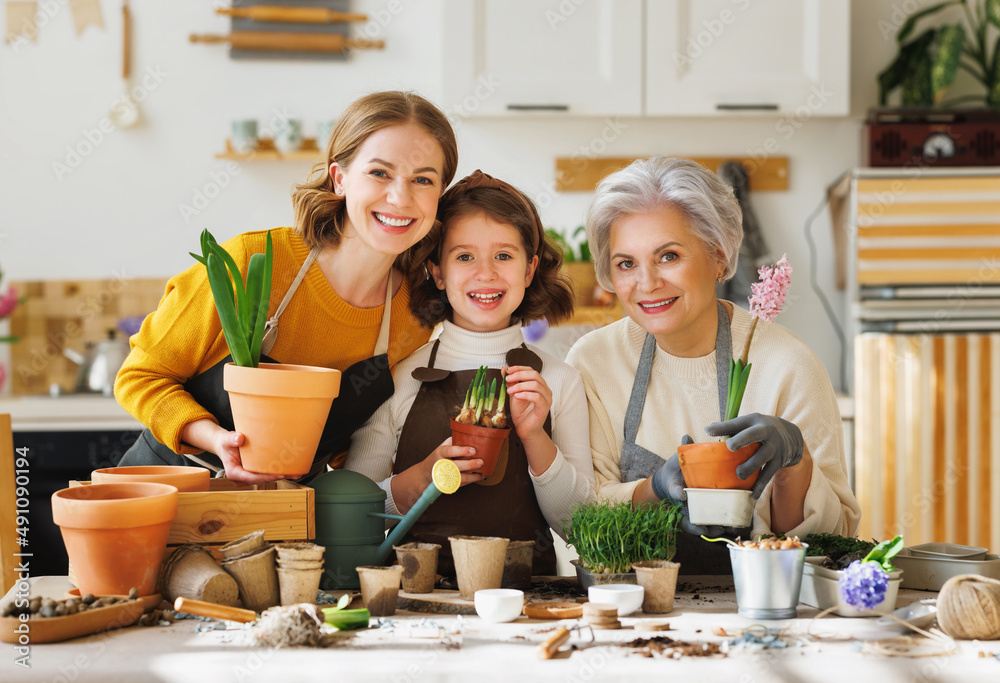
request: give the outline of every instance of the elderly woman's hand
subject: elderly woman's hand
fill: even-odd
[[[763,469],[753,488],[753,498],[758,499],[768,483],[781,468],[797,464],[803,458],[804,442],[800,429],[794,424],[778,417],[754,413],[723,422],[714,423],[705,428],[706,433],[712,436],[730,436],[726,443],[729,450],[734,452],[750,444],[758,442],[761,444],[755,454],[737,468],[736,473],[742,479],[746,479],[755,471]]]
[[[660,499],[675,503],[684,503],[688,497],[684,490],[686,485],[679,464],[679,457],[676,453],[666,461],[650,478],[650,483],[654,494]],[[680,528],[686,533],[698,536],[704,535],[713,537],[721,535],[724,531],[722,527],[696,525],[690,522],[688,506],[683,505]],[[694,442],[689,435],[685,434],[682,438],[681,445],[687,445]]]

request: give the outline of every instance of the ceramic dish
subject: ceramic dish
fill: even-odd
[[[501,623],[513,621],[521,615],[524,604],[524,594],[522,590],[498,588],[500,589],[482,589],[475,592],[474,601],[476,612],[479,617],[488,622]]]
[[[716,525],[741,528],[751,526],[755,502],[752,496],[752,491],[746,490],[719,489],[686,488],[690,522],[697,525]]]
[[[891,616],[917,628],[926,629],[932,625],[936,619],[936,599],[926,599],[915,602],[891,612]],[[880,626],[904,628],[902,624],[887,615],[878,619],[875,623]]]
[[[903,572],[900,568],[890,574],[886,596],[882,603],[871,610],[859,610],[844,602],[839,593],[839,580],[842,570],[832,570],[818,565],[825,558],[819,557],[807,557],[803,572],[799,601],[803,604],[824,610],[835,607],[834,614],[845,617],[870,617],[894,611]]]
[[[963,574],[976,574],[1000,580],[1000,554],[986,554],[982,560],[952,559],[927,557],[912,554],[910,548],[903,548],[897,556],[893,558],[893,563],[897,568],[905,570],[902,587],[908,589],[940,591],[946,581],[955,576]]]
[[[956,544],[940,543],[926,543],[909,547],[910,555],[938,559],[983,560],[988,552],[988,548],[982,548]]]
[[[30,629],[30,644],[37,644],[63,641],[107,630],[126,627],[136,623],[145,611],[151,610],[161,602],[161,595],[155,594],[132,601],[89,610],[72,615],[59,617],[32,617],[27,623]],[[17,643],[20,635],[16,630],[24,624],[18,617],[2,617],[0,621],[0,641],[7,643]],[[71,597],[79,597],[71,593]]]
[[[626,616],[640,609],[644,595],[644,590],[642,586],[629,584],[606,584],[591,586],[588,590],[588,600],[592,603],[612,605],[618,607],[618,616]]]

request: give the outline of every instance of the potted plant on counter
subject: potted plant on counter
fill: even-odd
[[[563,530],[568,544],[576,549],[580,559],[572,561],[582,588],[588,588],[592,585],[610,583],[637,583],[636,574],[631,570],[635,563],[657,560],[671,560],[676,550],[676,535],[681,519],[681,506],[672,504],[641,505],[634,508],[630,502],[593,501],[575,507],[568,527]]]
[[[201,236],[202,255],[190,254],[207,268],[209,281],[226,342],[233,360],[224,370],[224,388],[229,394],[235,429],[245,437],[240,453],[243,468],[250,472],[298,476],[308,474],[333,401],[339,393],[340,370],[319,367],[260,362],[261,348],[266,326],[271,290],[272,250],[271,234],[267,234],[265,254],[252,254],[247,267],[246,283],[233,257],[205,229]]]
[[[471,472],[480,472],[485,478],[493,475],[498,463],[503,446],[510,432],[509,421],[505,412],[506,398],[506,373],[501,377],[498,388],[496,378],[487,386],[485,380],[487,370],[486,366],[480,366],[467,391],[463,405],[458,415],[450,420],[452,432],[453,445],[472,447],[476,449],[476,457],[483,460],[483,466]]]

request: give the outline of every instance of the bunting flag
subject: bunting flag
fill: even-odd
[[[12,1],[6,3],[6,43],[10,44],[19,41],[29,40],[37,43],[37,26],[36,22],[37,12],[37,1]]]
[[[83,32],[87,26],[92,25],[104,29],[103,18],[100,4],[100,0],[69,0],[77,36]]]

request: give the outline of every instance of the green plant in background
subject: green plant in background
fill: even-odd
[[[251,255],[247,269],[246,284],[238,267],[231,255],[222,248],[208,230],[204,230],[201,235],[202,255],[188,252],[207,268],[209,281],[228,348],[236,365],[246,367],[258,367],[270,299],[272,263],[272,239],[269,231],[266,240],[266,252]]]
[[[663,504],[647,504],[633,508],[629,502],[613,503],[606,500],[581,504],[575,508],[568,528],[563,528],[568,544],[576,549],[583,567],[590,573],[626,573],[632,571],[632,563],[650,560],[672,560],[676,549],[676,533],[681,520],[681,509],[679,505]]]
[[[553,240],[563,253],[563,258],[564,262],[591,262],[592,260],[589,244],[586,238],[585,226],[580,225],[576,228],[569,237],[554,228],[545,229],[546,234]]]
[[[936,104],[948,106],[965,102],[981,102],[994,109],[1000,109],[1000,35],[996,35],[996,29],[1000,29],[1000,0],[949,0],[925,8],[912,14],[899,29],[897,36],[899,51],[894,61],[878,75],[880,105],[885,106],[890,92],[902,87],[902,106],[930,106]],[[942,101],[947,88],[952,85],[959,69],[965,70],[985,88],[985,95],[970,95],[946,102]],[[968,28],[960,21],[929,28],[914,36],[917,23],[953,6],[961,6]]]

